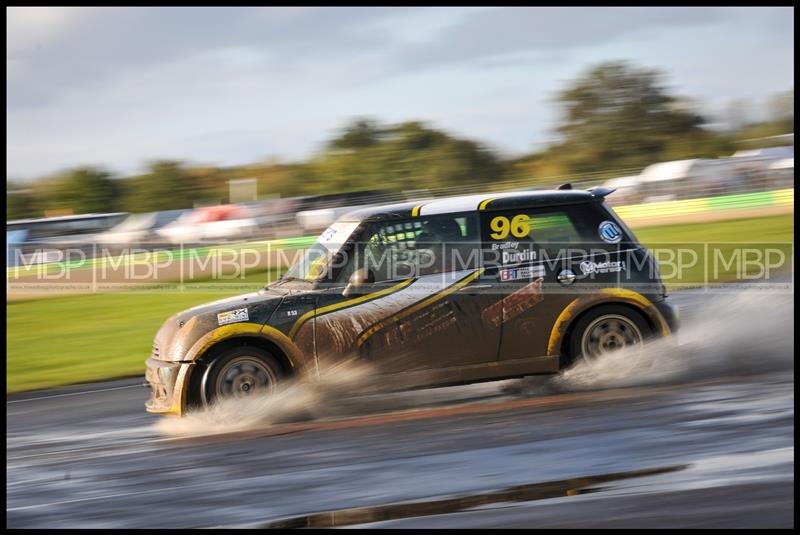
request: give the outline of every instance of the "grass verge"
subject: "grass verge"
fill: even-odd
[[[11,393],[143,374],[143,364],[149,353],[154,334],[164,320],[177,311],[209,301],[258,289],[266,281],[275,276],[274,272],[252,273],[228,292],[223,288],[211,292],[203,291],[202,285],[188,292],[126,292],[59,297],[7,303],[7,392]],[[643,244],[658,251],[667,251],[690,245],[698,252],[703,253],[703,243],[719,244],[720,251],[734,251],[734,243],[761,244],[793,242],[793,214],[753,219],[686,225],[673,225],[641,229],[635,233]],[[671,288],[702,283],[706,274],[702,265],[694,265],[673,278],[666,274],[662,263],[662,272]],[[713,279],[720,282],[737,278],[736,267],[732,262]]]

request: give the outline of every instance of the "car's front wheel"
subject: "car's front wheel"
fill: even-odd
[[[283,375],[283,370],[278,360],[268,352],[260,348],[252,346],[240,346],[223,351],[212,360],[206,369],[199,386],[202,401],[204,405],[208,405],[219,399],[226,398],[240,399],[253,396],[273,393]]]
[[[571,332],[565,362],[561,363],[567,366],[580,360],[593,367],[599,366],[602,359],[612,353],[626,348],[625,361],[620,364],[626,371],[636,366],[642,359],[644,342],[652,336],[652,331],[643,315],[628,307],[619,305],[604,305],[590,311],[578,320]]]

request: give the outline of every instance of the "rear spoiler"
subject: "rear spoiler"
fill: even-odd
[[[617,190],[614,188],[609,188],[601,186],[589,188],[587,191],[591,193],[594,197],[603,198]],[[571,183],[566,183],[559,186],[556,190],[572,190],[573,188]]]
[[[600,186],[597,187],[590,188],[586,191],[588,191],[595,197],[603,198],[614,192],[618,188],[611,188]]]

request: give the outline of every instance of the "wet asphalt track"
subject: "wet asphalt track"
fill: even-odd
[[[793,527],[794,370],[752,376],[728,375],[687,383],[535,397],[508,394],[498,382],[394,395],[382,402],[384,413],[350,417],[344,422],[286,424],[246,435],[211,439],[163,440],[150,428],[157,418],[143,412],[147,392],[136,379],[16,396],[7,399],[7,527],[132,527],[289,526],[338,524],[412,527]],[[674,295],[686,322],[691,320],[691,308],[703,295],[688,293]],[[643,469],[661,469],[663,473],[627,478],[623,474]],[[400,502],[412,504],[384,509],[373,508]]]

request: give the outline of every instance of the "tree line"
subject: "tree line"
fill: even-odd
[[[596,65],[568,84],[554,99],[562,114],[555,132],[558,140],[544,149],[516,158],[504,158],[481,143],[451,135],[419,121],[385,125],[372,118],[360,118],[345,127],[308,161],[289,163],[275,161],[228,167],[200,167],[186,162],[166,160],[151,162],[142,175],[122,177],[100,167],[88,166],[71,169],[27,184],[7,182],[7,219],[38,217],[57,211],[77,213],[124,211],[149,212],[228,202],[228,180],[243,178],[256,178],[260,196],[291,196],[374,189],[402,191],[486,184],[509,180],[524,180],[532,186],[550,184],[555,176],[584,176],[621,169],[637,171],[658,161],[726,156],[739,149],[786,143],[762,138],[793,132],[793,90],[775,96],[771,103],[772,116],[769,121],[735,124],[726,128],[714,127],[688,100],[670,93],[662,73],[617,61]]]

